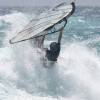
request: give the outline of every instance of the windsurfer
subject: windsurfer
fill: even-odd
[[[58,38],[58,42],[52,42],[50,45],[50,51],[48,48],[46,51],[46,58],[50,61],[57,61],[57,59],[60,53],[61,45],[60,47],[61,43],[61,42],[63,30],[65,26],[60,30],[60,33]],[[73,14],[75,11],[75,3],[73,1],[71,4],[73,7],[73,9],[69,16]],[[65,18],[62,20],[66,22],[65,25],[67,24],[67,19]]]
[[[47,49],[46,52],[46,58],[50,61],[57,61],[57,59],[59,55],[61,47],[61,42],[63,27],[62,30],[61,30],[58,38],[58,42],[52,42],[50,45],[50,49]]]

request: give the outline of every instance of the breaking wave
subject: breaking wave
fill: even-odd
[[[74,33],[78,31],[78,24],[76,23],[79,23],[85,27],[83,23],[89,23],[83,18],[74,17],[70,20],[72,23],[68,23],[71,25],[70,29],[76,25],[77,25],[77,30],[74,32],[71,31],[71,35],[73,36],[74,40],[65,40],[70,37],[71,37],[70,34],[65,33],[70,31],[65,31],[64,40],[64,45],[62,42],[62,49],[57,63],[51,68],[45,68],[42,64],[40,60],[40,57],[34,49],[30,41],[23,42],[18,44],[10,45],[9,43],[9,39],[15,35],[18,32],[28,23],[31,18],[29,15],[19,12],[14,12],[14,13],[1,16],[0,17],[0,32],[3,32],[3,36],[0,34],[1,41],[2,41],[2,46],[0,46],[0,99],[3,100],[34,100],[65,100],[100,100],[100,90],[99,86],[100,82],[100,58],[98,55],[97,49],[92,48],[85,43],[87,42],[89,38],[88,39],[80,40],[81,41],[77,40],[77,38],[75,42],[75,35]],[[76,33],[76,36],[80,37],[80,35]],[[90,41],[94,42],[90,37]],[[73,21],[74,23],[72,26]],[[81,36],[84,38],[86,37]]]

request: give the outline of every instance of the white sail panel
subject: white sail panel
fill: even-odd
[[[38,36],[47,34],[46,32],[42,32],[44,31],[50,27],[51,27],[56,24],[61,20],[66,17],[66,19],[68,18],[73,8],[72,9],[72,5],[68,5],[62,4],[64,5],[59,5],[54,8],[53,9],[48,11],[49,12],[42,13],[38,16],[36,17],[38,18],[33,19],[22,31],[17,34],[17,36],[16,36],[9,41],[12,43],[14,43],[26,40],[31,38],[38,37]]]

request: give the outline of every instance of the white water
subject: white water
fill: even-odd
[[[62,50],[59,58],[58,61],[54,67],[48,69],[44,68],[40,61],[39,60],[39,56],[35,51],[31,44],[27,41],[19,44],[11,45],[8,42],[10,38],[14,36],[17,32],[21,30],[23,26],[29,22],[28,18],[25,14],[21,13],[13,13],[13,14],[2,16],[1,15],[0,20],[4,20],[6,22],[11,24],[8,31],[7,29],[6,32],[6,37],[4,41],[5,47],[1,48],[0,49],[0,100],[60,100],[100,100],[100,90],[99,86],[100,82],[100,59],[96,53],[96,51],[90,49],[83,44],[77,43],[69,43],[68,45],[67,41],[62,47]]]

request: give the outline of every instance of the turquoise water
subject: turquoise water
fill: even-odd
[[[100,100],[100,90],[99,86],[100,82],[100,31],[100,8],[77,7],[75,14],[68,20],[68,24],[65,28],[62,41],[62,47],[60,55],[58,59],[58,62],[51,68],[44,68],[41,61],[40,60],[40,55],[37,54],[35,49],[33,48],[33,44],[29,41],[21,42],[23,43],[15,44],[13,45],[9,44],[9,39],[10,39],[14,36],[34,17],[37,12],[32,9],[30,9],[26,11],[25,8],[13,8],[14,9],[8,8],[1,8],[0,17],[0,100]],[[44,44],[48,44],[52,41],[55,41],[57,38],[57,34],[49,36],[46,40]],[[38,13],[41,12],[40,9]]]

